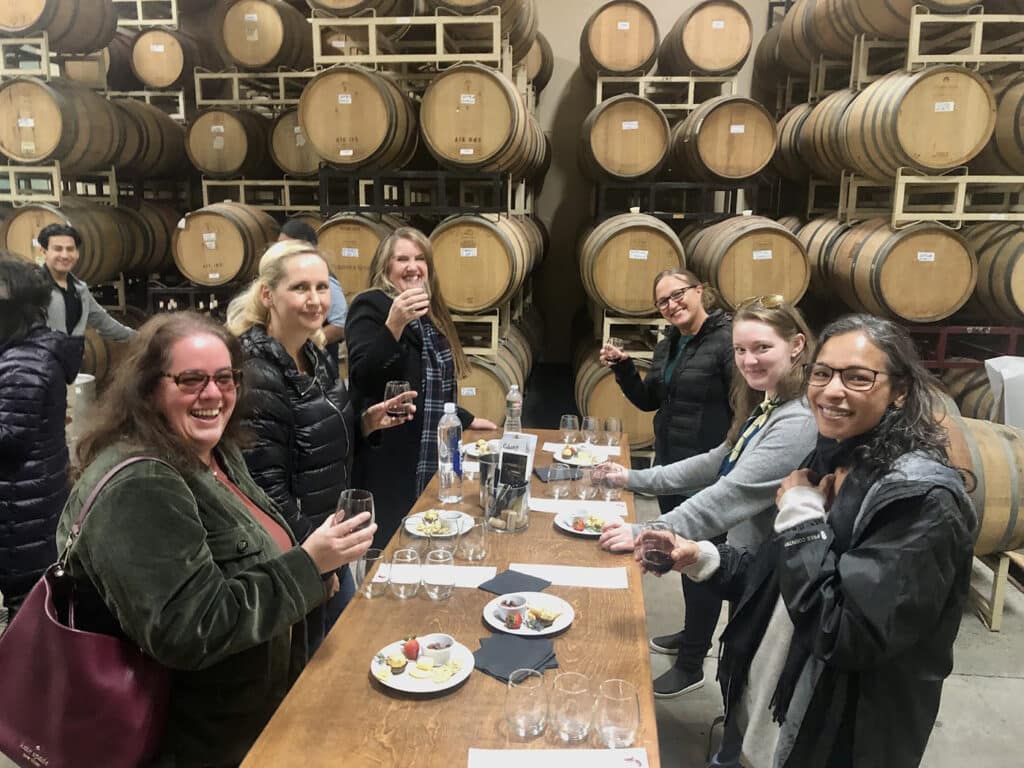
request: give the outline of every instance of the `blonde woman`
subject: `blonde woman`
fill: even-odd
[[[380,244],[371,263],[369,289],[357,295],[350,305],[346,327],[351,383],[357,403],[380,401],[387,380],[407,380],[419,393],[419,408],[410,422],[382,435],[380,447],[358,454],[354,473],[359,485],[373,491],[376,502],[378,529],[376,544],[386,544],[437,468],[436,433],[445,402],[456,402],[456,381],[469,373],[469,365],[459,342],[451,317],[441,297],[429,239],[415,228],[401,227]],[[493,430],[497,425],[460,408],[458,412],[464,429]]]
[[[261,258],[258,276],[246,291],[230,302],[227,329],[240,340],[245,357],[243,371],[250,397],[242,404],[244,425],[255,435],[255,442],[244,450],[245,461],[254,479],[280,506],[299,542],[335,511],[340,492],[351,485],[349,472],[359,436],[405,423],[413,414],[398,417],[388,416],[385,403],[377,403],[362,412],[360,435],[354,434],[355,412],[347,389],[323,349],[323,322],[330,303],[328,266],[320,253],[309,243],[294,240],[274,243]],[[328,604],[323,626],[310,632],[311,652],[351,597],[351,577],[343,568],[341,593]],[[410,402],[415,393],[406,393],[395,402]]]

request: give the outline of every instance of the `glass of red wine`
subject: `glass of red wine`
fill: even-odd
[[[369,512],[370,516],[366,522],[359,526],[356,530],[362,530],[374,522],[374,505],[373,496],[370,491],[358,489],[346,489],[340,494],[336,509],[335,524],[354,518],[363,512]]]
[[[384,393],[384,400],[388,401],[406,392],[410,391],[410,385],[408,381],[396,380],[386,382]],[[387,415],[400,418],[405,416],[408,412],[408,404],[404,401],[399,404],[394,404],[387,407]]]
[[[646,570],[656,574],[664,574],[670,571],[673,565],[671,554],[674,547],[674,533],[671,527],[665,522],[659,520],[645,523],[641,526],[640,538],[641,562]]]

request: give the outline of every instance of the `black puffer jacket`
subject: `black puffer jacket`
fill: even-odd
[[[8,605],[18,605],[46,568],[57,559],[55,534],[59,517],[68,495],[68,452],[65,435],[65,418],[68,384],[74,380],[81,358],[81,340],[42,327],[32,330],[21,343],[0,347],[0,589]]]
[[[627,398],[642,411],[657,411],[654,422],[656,464],[664,465],[707,452],[716,447],[724,440],[732,419],[732,413],[729,403],[729,390],[733,372],[733,357],[730,318],[719,310],[712,312],[682,352],[669,382],[664,382],[664,370],[680,339],[680,332],[672,326],[655,348],[652,365],[645,380],[641,379],[632,360],[625,360],[612,368],[620,387]]]
[[[266,334],[264,326],[256,325],[240,337],[246,359],[243,369],[247,396],[242,405],[245,425],[255,433],[255,443],[244,451],[245,460],[254,479],[280,507],[300,542],[335,509],[340,492],[348,486],[354,442],[354,411],[346,387],[329,365],[324,351],[308,341],[302,350],[316,370],[312,376],[300,372],[280,342]]]

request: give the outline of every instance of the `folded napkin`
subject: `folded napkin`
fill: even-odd
[[[489,580],[479,584],[479,588],[497,595],[519,592],[539,592],[551,585],[550,581],[512,570],[506,570]]]
[[[480,639],[480,649],[474,653],[475,668],[503,682],[507,682],[514,670],[527,668],[539,671],[559,667],[555,657],[552,640],[548,638],[533,638],[504,634],[498,634]]]

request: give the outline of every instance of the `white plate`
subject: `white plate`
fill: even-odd
[[[607,453],[601,452],[599,447],[595,450],[590,450],[585,453],[586,458],[582,458],[578,455],[568,458],[563,457],[560,450],[553,454],[554,459],[559,462],[571,466],[594,466],[608,460]]]
[[[405,523],[405,529],[414,536],[425,537],[428,535],[416,531],[416,526],[422,519],[424,512],[407,516]],[[466,532],[474,526],[472,516],[462,512],[459,513],[463,522],[461,524]],[[450,531],[446,533],[432,534],[439,538],[446,538],[456,535],[457,531]]]
[[[479,458],[480,454],[477,448],[476,442],[474,442],[464,446],[464,451],[466,455],[475,458]],[[490,449],[490,453],[496,454],[500,452],[500,441],[494,440],[488,442]]]
[[[496,613],[500,600],[508,595],[503,595],[496,597],[485,606],[483,613],[485,621],[492,627],[509,634],[533,637],[555,634],[567,628],[574,621],[574,610],[568,602],[556,596],[537,592],[520,592],[514,593],[526,597],[528,606],[539,608],[547,608],[561,612],[560,616],[548,627],[538,631],[530,628],[524,622],[520,629],[508,629]]]
[[[457,686],[469,677],[474,667],[474,655],[468,648],[460,643],[454,642],[451,651],[450,660],[461,662],[461,667],[453,676],[443,683],[436,683],[430,678],[415,678],[408,673],[416,664],[410,660],[404,671],[397,675],[392,675],[385,679],[378,678],[375,673],[383,667],[387,667],[386,663],[378,663],[376,654],[371,661],[371,673],[376,680],[386,687],[406,693],[433,693],[447,690]],[[384,647],[377,653],[385,655],[401,654],[404,641],[399,640]]]
[[[598,538],[601,534],[600,530],[596,532],[588,531],[578,531],[572,527],[574,518],[579,517],[587,518],[588,514],[584,511],[572,512],[565,511],[555,515],[554,522],[556,527],[578,536],[593,538]],[[605,524],[612,522],[622,522],[622,518],[618,516],[613,515],[603,518]]]

